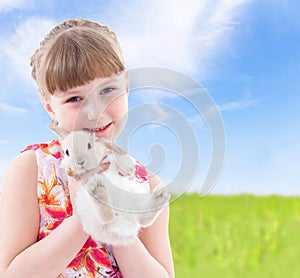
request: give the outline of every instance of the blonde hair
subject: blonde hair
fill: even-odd
[[[53,28],[40,44],[40,46],[31,57],[30,64],[32,68],[32,76],[39,88],[42,98],[47,98],[48,94],[54,94],[55,90],[64,91],[77,86],[83,85],[96,78],[102,78],[117,74],[125,70],[125,66],[120,45],[116,36],[109,28],[88,20],[78,18],[71,20],[67,20]]]

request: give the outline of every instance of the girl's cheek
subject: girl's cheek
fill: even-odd
[[[61,119],[62,120],[58,121],[61,127],[65,129],[70,131],[74,129],[78,124],[79,122],[78,115],[66,112],[65,112],[61,115]]]

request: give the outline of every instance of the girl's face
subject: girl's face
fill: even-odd
[[[66,91],[56,91],[44,104],[47,111],[54,119],[58,121],[59,126],[69,131],[80,130],[86,130],[93,133],[98,137],[103,137],[110,140],[114,140],[122,130],[127,121],[128,103],[129,83],[127,73],[125,72],[118,75],[114,75],[107,78],[97,78],[84,85],[76,87]]]

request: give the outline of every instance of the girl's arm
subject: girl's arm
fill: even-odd
[[[113,252],[120,268],[122,274],[124,278],[131,277],[129,278],[142,277],[147,277],[151,278],[156,277],[162,278],[166,277],[175,277],[174,273],[174,269],[168,231],[169,215],[169,206],[162,211],[162,212],[154,223],[149,227],[142,229],[138,238],[135,239],[134,242],[127,246],[113,246]],[[150,186],[152,190],[157,185],[161,184],[160,180],[153,175],[150,179]]]
[[[42,240],[37,242],[40,218],[37,196],[37,167],[35,155],[33,151],[26,151],[18,156],[9,166],[3,179],[0,209],[0,277],[5,278],[11,278],[22,277],[26,278],[43,277],[55,277],[59,275],[78,253],[88,237],[81,229],[81,225],[75,214],[67,219],[57,228],[52,233]]]

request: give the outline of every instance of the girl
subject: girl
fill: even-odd
[[[29,146],[18,156],[10,164],[3,178],[0,213],[0,277],[26,277],[30,278],[65,277],[174,277],[173,264],[168,232],[169,208],[165,208],[153,225],[142,230],[139,236],[129,246],[106,246],[90,238],[82,229],[79,219],[73,211],[72,204],[80,182],[67,177],[60,164],[63,154],[58,139],[51,142]],[[129,85],[120,46],[114,33],[106,27],[91,21],[80,19],[66,21],[54,27],[41,43],[31,58],[32,75],[38,86],[42,103],[52,120],[68,131],[79,130],[87,130],[100,137],[114,141],[125,125],[128,106]],[[136,178],[141,182],[147,182],[152,190],[161,182],[154,176],[148,177],[143,165],[136,161]],[[102,165],[102,171],[109,165]]]

